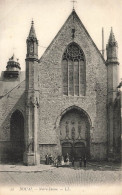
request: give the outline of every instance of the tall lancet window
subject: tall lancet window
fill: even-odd
[[[75,43],[74,42],[70,44],[69,45],[65,51],[63,55],[62,63],[63,81],[63,94],[66,95],[78,96],[83,95],[83,96],[85,95],[86,87],[86,70],[84,54],[80,47]]]

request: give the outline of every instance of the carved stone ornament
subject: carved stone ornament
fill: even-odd
[[[78,132],[79,136],[78,134],[78,139],[82,139],[81,134],[81,125],[78,125]]]
[[[72,122],[70,123],[74,125],[76,123],[74,121],[70,121]]]
[[[39,105],[39,102],[37,96],[35,99],[34,97],[34,101],[32,97],[33,96],[31,96],[29,101],[27,101],[26,106],[29,107],[32,105],[33,107],[37,107],[38,109]]]
[[[66,122],[66,126],[65,127],[66,131],[66,135],[65,139],[69,139],[69,128],[67,120]]]
[[[72,135],[72,138],[74,141],[75,137],[75,128],[73,127],[71,131]]]
[[[34,99],[33,106],[38,108],[39,106],[39,102],[37,97]]]
[[[27,146],[27,152],[33,152],[34,150],[34,138],[30,138]]]

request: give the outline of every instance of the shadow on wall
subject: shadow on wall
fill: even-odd
[[[0,135],[1,133],[0,148],[0,162],[3,163],[7,163],[12,162],[12,163],[16,162],[14,161],[19,162],[23,160],[24,144],[24,122],[25,104],[25,93],[23,93],[15,104],[14,105],[14,101],[16,101],[15,97],[10,94],[3,98],[5,98],[3,107],[5,108],[3,111],[3,121],[0,128],[1,130]]]

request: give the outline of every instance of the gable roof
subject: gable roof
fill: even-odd
[[[80,19],[75,10],[73,9],[71,13],[61,28],[54,38],[45,51],[41,57],[39,61],[41,61],[41,59],[42,59],[44,54],[49,50],[54,41],[58,36],[66,24],[70,19],[72,17],[77,18],[77,19],[79,23],[82,27],[87,35],[91,41],[93,45],[96,49],[98,53],[102,59],[105,64],[105,60],[100,52],[100,50],[99,50],[91,37],[83,24]]]

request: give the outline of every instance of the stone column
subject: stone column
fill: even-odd
[[[37,135],[39,126],[39,122],[38,115],[39,117],[38,113],[39,103],[39,99],[36,95],[35,99],[34,108],[34,146],[35,160],[35,165],[40,164],[40,155],[38,153],[38,142],[37,138],[38,136]]]
[[[108,160],[111,160],[109,161],[113,160],[113,129],[114,131],[113,126],[113,104],[112,103],[108,105]]]
[[[37,139],[38,125],[38,109],[39,105],[37,97],[35,99],[34,94],[31,94],[31,95],[28,102],[26,104],[26,127],[25,125],[26,131],[26,150],[24,154],[24,164],[29,165],[36,165],[40,163],[40,161],[38,153],[38,143]],[[28,92],[27,94],[29,95]]]

